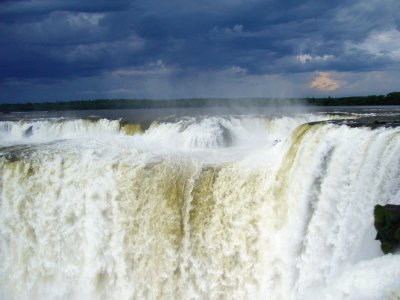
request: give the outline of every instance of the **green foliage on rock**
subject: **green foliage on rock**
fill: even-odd
[[[376,240],[381,240],[381,249],[385,254],[392,253],[398,249],[400,245],[400,205],[389,205],[391,204],[383,206],[381,205],[376,205],[374,209],[374,225],[377,231]]]

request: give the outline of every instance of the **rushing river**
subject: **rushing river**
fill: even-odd
[[[317,122],[322,120],[359,117],[348,111],[326,113],[299,111],[287,115],[281,111],[268,114],[203,114],[167,112],[164,116],[149,113],[118,120],[116,111],[90,112],[92,118],[75,113],[74,118],[43,113],[3,115],[0,126],[0,299],[283,299],[400,299],[400,259],[398,255],[382,255],[373,224],[373,209],[375,204],[400,203],[400,127],[386,128],[349,127],[341,123]]]

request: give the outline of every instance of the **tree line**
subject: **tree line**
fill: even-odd
[[[332,98],[334,97],[316,98],[302,98],[298,99],[290,98],[256,98],[238,99],[216,98],[200,98],[159,100],[139,99],[107,99],[85,100],[64,101],[52,102],[16,103],[0,104],[0,112],[27,111],[52,111],[75,110],[115,109],[178,108],[220,107],[226,107],[233,106],[246,107],[275,105],[305,105],[328,106],[346,106],[369,105],[400,105],[400,92],[393,92],[386,95],[378,95]]]

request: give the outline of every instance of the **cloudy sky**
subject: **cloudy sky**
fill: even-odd
[[[74,99],[115,98],[245,97],[288,97],[384,94],[400,89],[400,0],[299,1],[291,0],[136,0],[7,0],[0,3],[0,102],[47,101]]]

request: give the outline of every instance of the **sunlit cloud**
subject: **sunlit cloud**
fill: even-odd
[[[337,80],[333,79],[331,74],[327,72],[319,72],[310,84],[309,87],[313,89],[316,89],[322,91],[335,91],[339,89],[340,88],[340,84]]]
[[[104,18],[105,14],[101,13],[65,13],[66,16],[65,16],[68,22],[71,26],[79,26],[88,25],[95,26],[99,25],[100,21]]]
[[[393,59],[400,59],[400,31],[396,29],[391,29],[386,31],[375,31],[371,32],[368,36],[362,43],[356,44],[352,43],[348,43],[348,48],[350,48],[362,50],[372,55],[380,57],[385,56],[389,57]]]
[[[237,24],[230,28],[228,27],[220,28],[217,26],[213,27],[212,32],[212,33],[216,34],[220,34],[221,33],[229,35],[238,34],[242,33],[243,31],[244,26],[241,24]]]
[[[309,54],[300,54],[302,55],[297,55],[296,58],[299,63],[304,64],[311,62],[321,62],[333,59],[335,57],[332,55],[314,56],[313,56]]]
[[[120,68],[115,70],[111,72],[110,73],[112,77],[129,77],[137,76],[160,75],[165,75],[173,73],[176,69],[176,68],[168,66],[165,65],[163,61],[159,59],[159,60],[155,61],[143,66],[138,67]]]
[[[243,75],[247,74],[248,70],[239,66],[234,65],[229,68],[229,72],[233,74]]]

